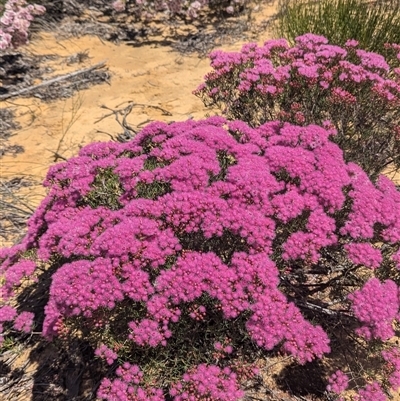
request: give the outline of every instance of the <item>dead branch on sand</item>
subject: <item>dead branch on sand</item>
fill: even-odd
[[[113,139],[120,142],[124,142],[128,141],[133,138],[133,135],[137,133],[137,130],[130,126],[126,120],[128,115],[129,115],[134,107],[147,107],[155,109],[161,111],[163,115],[168,116],[172,116],[172,114],[167,110],[159,106],[155,105],[144,104],[132,102],[128,102],[130,103],[125,107],[120,109],[114,109],[107,107],[109,106],[102,105],[101,108],[111,111],[111,112],[101,117],[95,121],[95,124],[110,116],[114,115],[117,122],[122,128],[124,133],[118,134],[116,138],[112,135],[102,131],[98,130],[97,132],[105,133]],[[152,120],[147,120],[139,125],[136,127],[138,128],[144,123],[150,122]],[[120,114],[123,117],[121,122],[119,118]],[[116,106],[120,107],[121,105]]]
[[[20,95],[35,91],[35,90],[60,82],[94,70],[99,69],[104,67],[107,61],[103,61],[92,66],[70,73],[48,80],[36,85],[21,89],[17,91],[5,94],[0,96],[0,101],[8,99],[12,97],[20,96]]]

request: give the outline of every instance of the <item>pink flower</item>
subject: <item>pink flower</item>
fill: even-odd
[[[35,16],[43,14],[46,9],[42,6],[34,4],[29,4],[24,0],[8,0],[5,5],[5,10],[0,20],[0,49],[4,50],[8,48],[15,48],[28,42],[28,30],[31,22]]]
[[[357,331],[358,334],[363,336],[367,339],[377,338],[385,341],[392,337],[394,333],[392,325],[393,321],[397,316],[400,304],[399,297],[399,290],[396,284],[390,280],[386,280],[383,284],[376,278],[372,278],[366,283],[362,289],[356,291],[348,296],[349,300],[352,301],[352,307],[357,318],[363,325]]]
[[[112,365],[114,361],[118,358],[118,354],[103,344],[101,344],[95,351],[95,355],[103,359],[105,359],[108,365]]]
[[[34,314],[30,312],[21,312],[16,318],[13,325],[16,330],[26,332],[24,333],[28,333],[31,331],[33,323]]]
[[[9,321],[13,321],[16,317],[17,316],[17,312],[15,308],[11,306],[7,305],[0,307],[0,323],[6,322]]]
[[[350,47],[357,47],[359,43],[357,40],[352,39],[347,41],[346,40],[345,46]]]
[[[331,391],[337,394],[343,393],[342,392],[347,389],[349,382],[347,375],[340,370],[338,370],[330,376],[328,380],[328,381],[327,391]]]
[[[320,86],[325,89],[328,89],[329,87],[329,83],[326,81],[320,81]]]
[[[385,401],[388,399],[387,398],[381,387],[378,382],[375,381],[370,384],[367,384],[364,389],[359,390],[358,394],[356,397],[357,401]]]
[[[367,243],[352,243],[350,244],[346,244],[344,247],[353,263],[357,264],[361,264],[368,267],[373,268],[378,268],[383,258],[379,249],[373,248],[371,244]]]
[[[382,351],[382,355],[384,359],[387,363],[387,367],[390,373],[389,378],[389,382],[391,387],[394,391],[398,391],[400,387],[400,349],[396,347],[393,347],[386,350]]]
[[[113,9],[118,12],[122,12],[125,11],[126,5],[125,1],[123,0],[117,0],[112,3],[112,5]]]

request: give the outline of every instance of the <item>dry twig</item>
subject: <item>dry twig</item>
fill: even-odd
[[[108,107],[109,106],[102,105],[101,108],[111,111],[111,112],[99,118],[99,119],[94,122],[97,123],[110,116],[114,115],[117,122],[122,128],[124,133],[118,134],[116,138],[112,135],[102,131],[98,130],[97,132],[105,133],[113,139],[121,142],[125,142],[133,138],[133,134],[137,134],[137,130],[130,126],[127,121],[127,117],[131,112],[134,107],[147,107],[155,109],[161,111],[163,115],[168,116],[173,116],[168,110],[156,105],[143,104],[137,103],[130,101],[126,107],[118,109],[123,103],[117,106],[117,109],[113,109]],[[138,128],[142,125],[151,121],[152,120],[147,120],[144,122],[139,124],[136,128]],[[122,120],[121,122],[119,116],[122,116]]]

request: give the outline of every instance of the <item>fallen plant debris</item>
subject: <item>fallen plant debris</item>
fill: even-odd
[[[10,109],[6,108],[4,109],[0,109],[0,158],[6,154],[17,154],[23,152],[24,149],[23,146],[17,145],[8,145],[8,139],[13,135],[12,132],[19,128],[19,124],[15,122],[14,113]]]
[[[11,90],[16,90],[33,84],[33,81],[39,78],[45,74],[51,73],[51,69],[45,66],[47,60],[56,60],[59,56],[53,55],[35,56],[20,52],[12,51],[4,54],[0,54],[0,95],[6,94]]]
[[[137,134],[137,130],[143,125],[152,121],[148,120],[144,121],[138,124],[136,128],[134,128],[127,123],[127,118],[132,111],[134,107],[145,108],[152,108],[161,111],[163,116],[172,116],[171,112],[161,107],[156,105],[144,104],[129,101],[123,103],[128,103],[128,105],[122,108],[118,108],[123,104],[118,105],[116,110],[108,107],[109,106],[102,105],[101,108],[111,111],[112,112],[103,116],[94,122],[98,123],[104,119],[114,115],[117,122],[123,130],[123,132],[118,134],[115,136],[103,131],[99,130],[97,131],[105,134],[109,136],[112,140],[120,142],[128,142]],[[120,116],[122,117],[122,121],[120,121]]]
[[[169,46],[183,55],[197,53],[201,57],[205,57],[209,51],[217,46],[242,40],[249,40],[257,30],[265,30],[266,26],[265,20],[257,24],[252,16],[265,5],[272,5],[274,1],[269,0],[262,3],[258,1],[251,1],[249,7],[238,4],[237,13],[231,14],[224,12],[208,12],[201,11],[196,19],[189,19],[175,15],[176,18],[166,18],[166,13],[160,12],[151,19],[136,18],[134,9],[139,7],[130,2],[126,12],[116,12],[111,2],[100,0],[85,0],[78,3],[72,0],[64,1],[59,0],[55,2],[43,2],[47,11],[45,15],[37,18],[36,25],[47,31],[52,31],[56,28],[59,35],[65,37],[91,35],[113,42],[125,42],[130,45],[135,46],[150,44],[165,46]],[[216,6],[217,2],[211,2]]]
[[[60,76],[51,79],[32,86],[25,87],[16,91],[1,95],[0,96],[0,100],[5,100],[14,97],[24,95],[35,96],[41,98],[54,98],[54,92],[58,93],[57,94],[56,98],[71,97],[71,89],[76,90],[81,90],[84,86],[94,82],[98,83],[102,81],[107,81],[109,77],[108,73],[103,71],[100,74],[96,72],[105,67],[106,63],[107,62],[103,61],[92,66]],[[47,91],[47,87],[51,87],[52,89]]]
[[[171,42],[171,47],[175,50],[184,55],[197,53],[202,57],[206,57],[211,50],[217,47],[233,43],[240,40],[244,40],[248,39],[251,33],[251,29],[255,29],[252,23],[247,19],[241,18],[231,20],[225,20],[220,23],[208,28],[200,29],[196,32],[178,36],[179,39]]]
[[[8,180],[0,180],[0,236],[4,242],[10,243],[12,241],[17,241],[21,239],[25,232],[27,220],[34,211],[28,196],[17,195],[16,192],[20,189],[30,187],[36,184],[33,181],[23,177],[16,177]]]

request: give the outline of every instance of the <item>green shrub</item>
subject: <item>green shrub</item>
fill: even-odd
[[[400,43],[400,0],[380,0],[376,1],[356,0],[320,0],[316,1],[304,0],[280,0],[278,16],[275,27],[275,33],[280,37],[285,37],[292,43],[297,36],[310,32],[325,36],[330,43],[342,45],[349,39],[354,39],[358,41],[361,48],[372,51],[381,52],[385,43]]]

